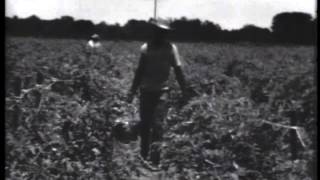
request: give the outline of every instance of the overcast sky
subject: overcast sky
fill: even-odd
[[[278,13],[286,11],[294,11],[305,12],[315,16],[316,12],[316,0],[158,0],[158,16],[164,18],[179,18],[183,16],[190,18],[198,18],[202,20],[209,20],[220,25],[223,29],[236,29],[248,24],[254,24],[261,27],[270,27],[273,16]],[[49,19],[58,18],[64,15],[68,15],[72,16],[76,19],[83,19],[92,20],[95,24],[104,21],[111,24],[116,23],[124,24],[129,19],[148,19],[153,16],[153,4],[154,0],[6,0],[6,16],[11,17],[15,15],[19,17],[27,17],[34,14],[43,19]]]

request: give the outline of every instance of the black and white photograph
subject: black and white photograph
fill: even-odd
[[[5,180],[317,180],[317,4],[315,0],[23,0],[5,0]]]

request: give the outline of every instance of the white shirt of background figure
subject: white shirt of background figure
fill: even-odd
[[[95,42],[94,40],[90,39],[87,44],[88,47],[93,49],[98,48],[100,48],[102,46],[100,42],[98,41]]]

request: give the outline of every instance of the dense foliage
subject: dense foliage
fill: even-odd
[[[177,43],[184,62],[184,69],[189,81],[198,95],[187,102],[180,102],[180,90],[172,77],[171,82],[173,89],[170,93],[168,104],[170,108],[164,125],[166,130],[163,143],[158,146],[162,149],[162,179],[217,179],[221,180],[254,179],[283,180],[289,179],[304,180],[315,179],[316,123],[316,87],[314,82],[315,64],[313,47],[303,47],[263,46],[219,44],[212,45],[199,43]],[[137,101],[132,105],[125,103],[124,98],[129,88],[138,59],[140,42],[103,42],[103,49],[92,55],[85,51],[85,41],[23,38],[9,38],[6,45],[6,179],[134,179],[151,175],[137,159],[139,149],[136,140],[124,145],[112,137],[112,126],[116,120],[134,121],[138,120]]]
[[[313,18],[310,14],[299,12],[288,13],[287,11],[274,16],[270,28],[258,27],[252,24],[248,24],[238,29],[228,30],[214,22],[197,19],[188,19],[185,17],[170,20],[170,25],[174,30],[168,35],[171,39],[176,41],[201,42],[240,42],[271,43],[316,44],[317,18]],[[103,39],[142,40],[147,40],[150,36],[152,32],[152,28],[149,23],[151,19],[147,21],[134,19],[128,20],[126,24],[120,26],[119,24],[110,24],[103,22],[96,24],[89,20],[76,20],[72,17],[68,16],[62,16],[61,18],[50,20],[43,20],[34,15],[27,18],[10,17],[6,17],[6,34],[13,36],[23,36],[54,38],[79,38],[86,39],[90,37],[93,32],[100,34]]]

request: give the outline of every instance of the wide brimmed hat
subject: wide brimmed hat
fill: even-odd
[[[101,37],[97,34],[94,34],[90,37],[93,39],[99,39]]]
[[[151,20],[151,24],[160,29],[166,31],[171,31],[172,29],[169,24],[169,22],[163,19],[159,18],[155,19],[153,19]]]

